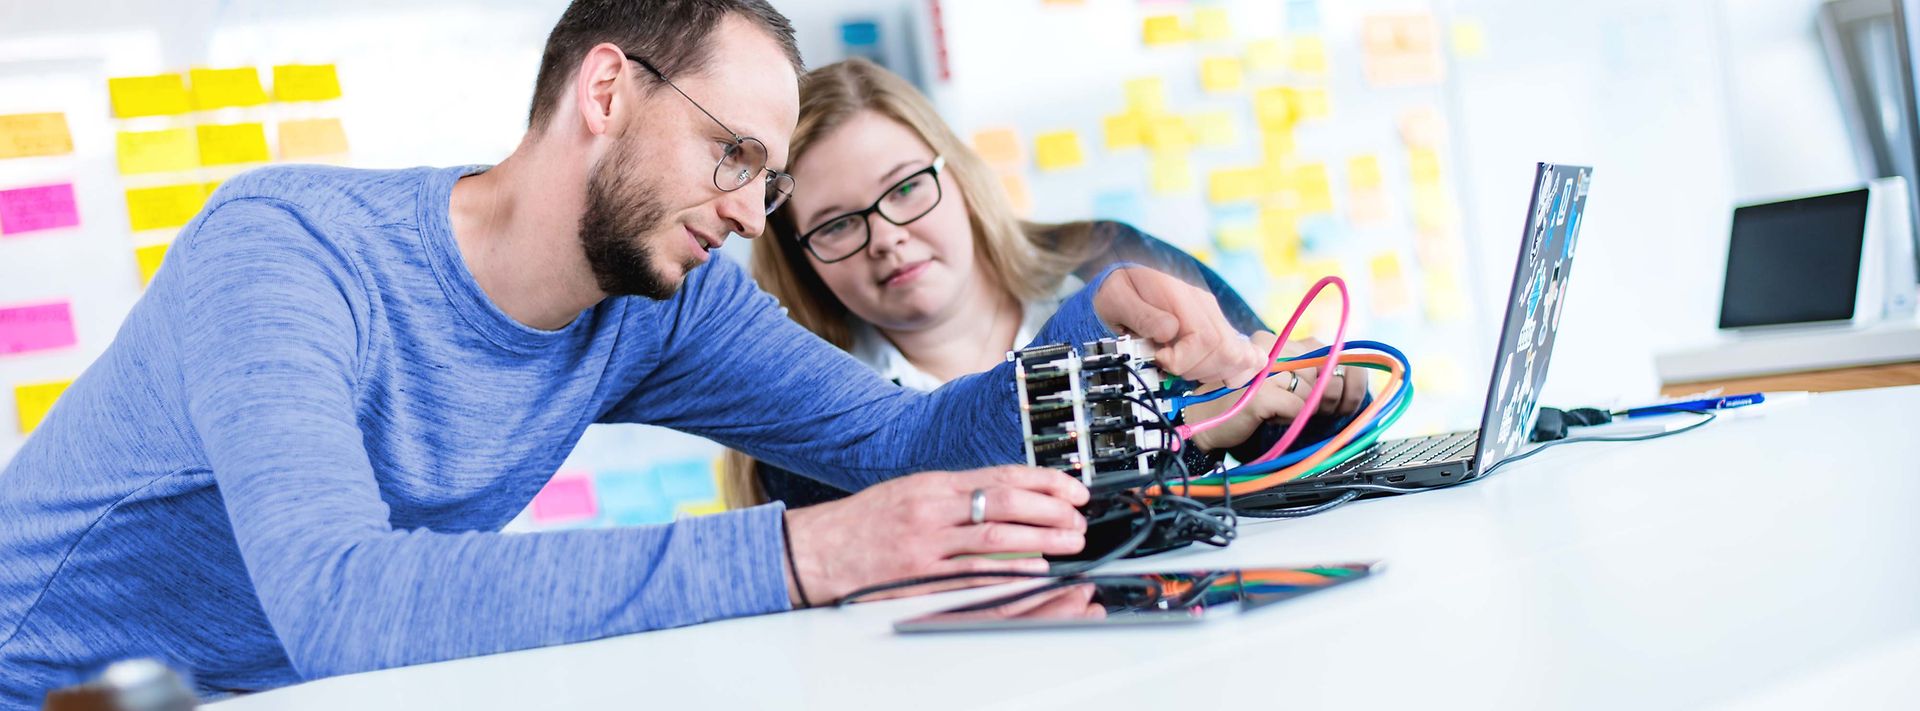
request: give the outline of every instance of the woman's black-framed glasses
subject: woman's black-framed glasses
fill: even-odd
[[[731,129],[675,85],[664,73],[644,58],[623,52],[626,58],[637,63],[684,98],[731,137],[714,171],[713,180],[715,187],[723,192],[732,192],[746,186],[757,175],[765,172],[765,214],[771,214],[791,196],[795,186],[795,180],[791,175],[766,168],[768,152],[764,144],[753,137],[741,135]]]
[[[846,259],[865,249],[871,240],[869,216],[876,214],[894,225],[904,226],[928,214],[939,203],[941,196],[939,173],[944,165],[944,156],[936,156],[930,165],[904,178],[890,187],[868,208],[835,216],[800,235],[798,240],[815,258],[826,264]]]

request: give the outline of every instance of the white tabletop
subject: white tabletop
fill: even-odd
[[[1920,707],[1920,525],[1920,387],[1819,395],[1803,403],[1723,419],[1691,433],[1637,444],[1571,444],[1504,468],[1489,480],[1454,489],[1358,503],[1304,520],[1247,523],[1231,548],[1182,551],[1112,566],[1111,571],[1383,560],[1387,569],[1370,579],[1213,623],[1185,627],[895,635],[893,620],[995,593],[979,591],[726,621],[563,646],[328,679],[215,704],[217,711],[266,709],[865,708],[1163,708],[1186,703],[1300,707],[1687,708]]]

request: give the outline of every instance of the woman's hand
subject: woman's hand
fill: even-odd
[[[791,589],[795,575],[813,604],[828,604],[859,588],[906,578],[970,572],[1047,572],[1048,562],[1038,557],[1000,559],[974,556],[1007,553],[1073,554],[1085,547],[1086,519],[1076,508],[1087,503],[1089,492],[1077,479],[1055,470],[1012,465],[960,472],[926,472],[883,482],[840,500],[788,511],[786,516],[795,570],[789,571],[790,594],[798,601],[797,590]],[[984,522],[973,523],[973,491],[985,492]],[[978,583],[962,581],[950,585],[916,588],[900,594],[921,593]]]
[[[1304,408],[1304,398],[1310,394],[1319,369],[1307,368],[1292,372],[1297,378],[1282,374],[1270,378],[1243,410],[1212,428],[1195,434],[1191,442],[1211,451],[1237,446],[1245,442],[1262,423],[1269,421],[1289,421],[1298,416]],[[1322,396],[1317,413],[1343,415],[1357,411],[1366,394],[1365,370],[1352,366],[1343,366]],[[1240,396],[1238,392],[1208,402],[1190,406],[1184,410],[1186,423],[1196,423],[1228,411]],[[1324,346],[1310,339],[1292,341],[1281,348],[1281,357],[1288,357],[1310,352]],[[1252,343],[1263,353],[1269,352],[1277,337],[1272,332],[1260,331],[1251,336]],[[1202,391],[1223,387],[1221,383],[1207,383]]]

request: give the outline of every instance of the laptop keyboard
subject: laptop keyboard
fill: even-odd
[[[1477,446],[1477,430],[1396,440],[1380,443],[1377,455],[1365,463],[1365,469],[1387,469],[1469,458]]]

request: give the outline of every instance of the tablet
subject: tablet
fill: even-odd
[[[1278,602],[1365,578],[1380,569],[1377,561],[1284,568],[1258,568],[1134,574],[1096,574],[1053,579],[1005,595],[897,622],[893,628],[900,633],[1056,628],[1195,624],[1209,618],[1237,615]]]

